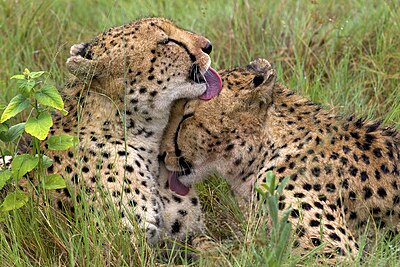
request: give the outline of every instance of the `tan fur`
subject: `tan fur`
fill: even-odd
[[[400,214],[399,165],[400,133],[394,129],[381,127],[376,123],[341,118],[274,82],[275,73],[266,60],[260,59],[251,63],[247,69],[222,70],[223,90],[217,98],[204,103],[198,101],[180,102],[172,116],[178,116],[180,109],[185,115],[184,119],[174,118],[166,129],[161,150],[166,153],[165,163],[168,169],[180,171],[178,158],[182,158],[192,166],[191,174],[180,176],[180,181],[187,185],[199,182],[213,172],[217,172],[227,179],[236,197],[245,211],[249,209],[249,202],[255,194],[253,189],[265,181],[265,173],[269,170],[273,170],[280,180],[287,176],[291,177],[280,200],[281,209],[292,207],[290,219],[295,228],[296,236],[295,248],[303,255],[321,244],[326,243],[320,252],[333,262],[338,255],[355,255],[358,250],[355,238],[358,234],[359,228],[366,225],[368,219],[373,218],[379,226],[398,231]]]
[[[132,230],[136,224],[146,231],[146,236],[149,243],[155,243],[162,237],[184,240],[203,230],[200,206],[196,196],[191,194],[185,197],[177,196],[165,186],[167,180],[158,180],[159,170],[158,159],[159,147],[163,130],[167,123],[171,105],[174,100],[182,98],[195,98],[206,91],[206,83],[196,83],[188,76],[194,63],[198,65],[199,75],[204,74],[210,65],[210,57],[202,50],[210,43],[206,38],[178,28],[169,21],[161,18],[148,18],[110,29],[99,35],[89,43],[78,44],[71,47],[71,56],[67,62],[67,67],[76,77],[64,91],[66,108],[70,113],[66,116],[56,115],[50,134],[66,133],[78,136],[79,140],[78,146],[67,151],[46,151],[45,153],[55,160],[50,172],[61,173],[69,183],[70,190],[57,190],[52,197],[59,208],[72,208],[73,199],[87,198],[93,211],[113,205],[121,211],[121,223]],[[111,199],[111,203],[107,203],[107,199]]]

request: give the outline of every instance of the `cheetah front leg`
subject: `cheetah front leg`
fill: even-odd
[[[133,244],[140,244],[140,232],[144,232],[148,244],[156,244],[160,239],[161,233],[160,229],[163,224],[163,219],[160,214],[161,210],[161,203],[154,180],[148,179],[140,179],[136,177],[132,177],[128,176],[124,178],[115,175],[103,182],[103,186],[112,203],[113,206],[120,210],[122,227],[128,229],[131,233],[131,240]],[[101,207],[105,205],[101,202],[103,198],[98,192],[97,203]],[[113,174],[123,173],[123,168],[116,167]]]

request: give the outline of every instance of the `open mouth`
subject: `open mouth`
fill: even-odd
[[[190,188],[181,183],[179,179],[180,173],[181,172],[177,172],[173,171],[174,172],[169,172],[168,177],[168,182],[170,190],[181,196],[185,196],[189,193],[190,189]]]
[[[183,196],[187,195],[191,188],[187,186],[182,183],[179,179],[179,177],[184,175],[188,175],[191,173],[192,165],[182,157],[180,157],[179,160],[180,171],[169,171],[168,178],[168,182],[170,190],[182,196]]]
[[[212,68],[210,66],[208,69],[204,74],[204,75],[200,73],[200,70],[198,65],[197,64],[193,64],[190,73],[190,77],[194,82],[199,83],[206,83],[206,91],[201,95],[198,98],[202,100],[209,100],[218,95],[222,89],[222,80],[218,73]]]

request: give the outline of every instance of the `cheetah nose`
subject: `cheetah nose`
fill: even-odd
[[[207,42],[206,46],[202,48],[202,51],[207,54],[210,54],[212,50],[212,44],[209,42]]]

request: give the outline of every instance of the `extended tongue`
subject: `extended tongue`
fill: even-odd
[[[180,182],[178,178],[178,173],[176,172],[170,172],[168,176],[169,188],[174,192],[182,196],[183,196],[187,195],[190,190],[190,188],[189,188]]]
[[[209,68],[204,75],[204,77],[206,81],[206,90],[200,97],[199,95],[199,99],[204,100],[209,100],[218,95],[220,92],[222,88],[222,81],[220,76],[219,75],[213,68],[209,67]]]

